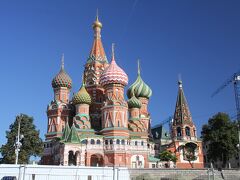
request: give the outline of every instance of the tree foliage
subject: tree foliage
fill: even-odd
[[[195,156],[195,150],[196,152],[197,145],[193,143],[187,143],[184,147],[184,159],[188,161],[192,168],[193,168],[193,163],[197,158],[196,154]]]
[[[173,153],[169,151],[165,150],[166,151],[162,151],[159,155],[160,160],[163,161],[174,161],[172,162],[176,163],[177,159],[176,155]]]
[[[237,142],[238,144],[237,135],[237,124],[236,122],[232,122],[229,117],[226,113],[218,113],[208,120],[208,124],[203,125],[202,132],[201,132],[204,144],[208,144],[207,157],[213,162],[219,160],[223,161],[223,166],[226,167],[227,160],[237,153]]]
[[[21,125],[20,134],[24,135],[24,137],[22,141],[22,145],[19,154],[19,158],[18,163],[21,164],[27,164],[31,156],[40,156],[43,151],[43,143],[40,137],[39,136],[39,130],[36,130],[36,126],[33,123],[33,117],[30,117],[24,114],[23,114],[19,116],[21,120]],[[16,118],[14,122],[10,125],[9,129],[6,133],[7,143],[0,148],[0,152],[2,156],[1,160],[0,158],[0,163],[4,163],[9,164],[15,163],[15,157],[16,159],[15,150],[15,141],[17,136],[18,128],[18,118]]]

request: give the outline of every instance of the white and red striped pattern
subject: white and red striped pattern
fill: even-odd
[[[128,84],[128,77],[126,73],[119,67],[115,61],[114,56],[112,60],[112,61],[108,68],[104,71],[100,78],[100,84],[103,86],[109,84],[121,84],[125,86]]]

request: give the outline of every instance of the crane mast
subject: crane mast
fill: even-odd
[[[237,120],[240,121],[240,69],[239,71],[235,73],[220,86],[212,95],[212,97],[219,93],[219,92],[231,83],[233,83],[234,87],[235,100],[236,104],[237,116]]]
[[[236,74],[234,84],[235,96],[236,102],[237,116],[237,120],[240,121],[240,73],[238,74]]]

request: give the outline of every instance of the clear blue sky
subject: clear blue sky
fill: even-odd
[[[51,80],[59,71],[61,54],[65,53],[65,68],[73,80],[73,88],[72,92],[76,92],[80,86],[83,68],[92,46],[93,36],[91,25],[95,18],[96,11],[98,7],[100,20],[103,24],[102,35],[103,43],[109,60],[112,41],[116,44],[115,54],[117,62],[125,71],[128,75],[130,84],[136,79],[137,69],[137,59],[141,59],[142,73],[143,80],[153,89],[153,95],[150,100],[150,108],[153,124],[160,122],[174,113],[176,98],[178,89],[177,84],[178,74],[181,72],[184,90],[189,104],[193,119],[198,128],[198,134],[200,134],[201,126],[206,123],[209,117],[220,111],[229,112],[232,116],[235,112],[235,106],[233,86],[231,85],[226,88],[214,98],[210,97],[212,92],[219,86],[232,74],[240,68],[240,1],[202,0],[150,1],[146,0],[130,1],[125,0],[121,1],[73,1],[62,0],[24,1],[0,0],[0,63],[1,90],[0,96],[1,102],[0,119],[1,123],[0,130],[0,145],[6,141],[5,132],[13,121],[18,113],[25,113],[34,117],[36,126],[41,132],[42,138],[46,132],[47,124],[46,108],[48,104],[53,98],[53,91],[51,85]]]

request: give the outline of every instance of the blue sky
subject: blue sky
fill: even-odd
[[[99,17],[103,25],[102,38],[106,54],[110,60],[111,43],[115,42],[115,54],[117,63],[123,68],[128,75],[130,84],[135,81],[137,72],[137,59],[141,59],[142,78],[153,89],[153,95],[150,100],[149,108],[153,124],[159,123],[174,113],[177,93],[178,89],[177,85],[178,73],[182,76],[184,91],[189,104],[193,119],[200,133],[202,125],[214,114],[220,111],[226,112],[232,115],[235,114],[235,106],[233,86],[230,85],[213,98],[209,97],[226,79],[240,68],[240,1],[204,0],[149,1],[145,0],[131,1],[89,1],[65,0],[22,1],[0,0],[0,63],[1,91],[0,95],[1,103],[0,118],[1,122],[0,131],[0,145],[6,142],[5,133],[17,114],[24,113],[34,117],[36,126],[41,132],[42,138],[46,132],[47,124],[46,107],[53,98],[53,91],[51,85],[51,80],[59,71],[61,54],[65,53],[65,68],[73,80],[73,87],[72,92],[76,92],[81,84],[81,77],[84,65],[91,49],[93,40],[93,33],[91,25],[95,18],[97,7],[99,11]]]

